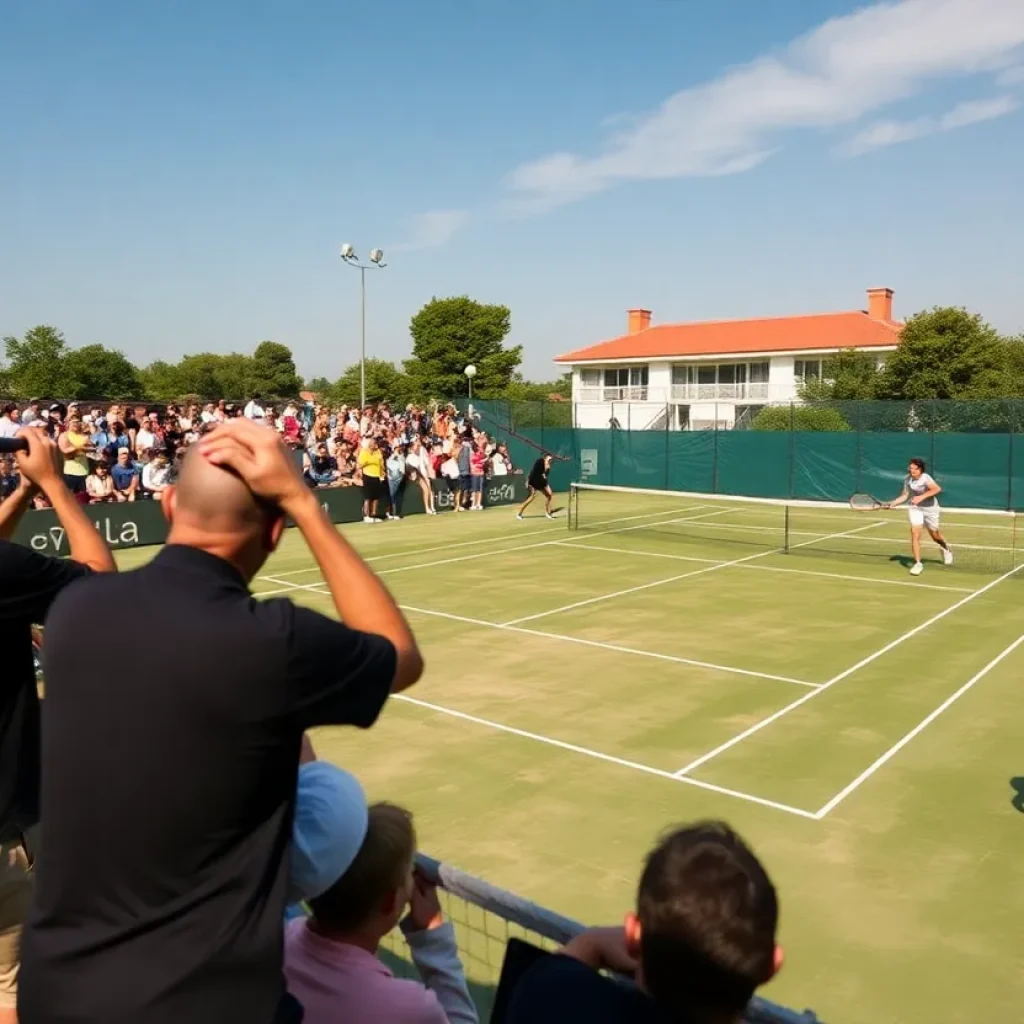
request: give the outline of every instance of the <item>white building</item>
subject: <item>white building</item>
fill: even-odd
[[[877,353],[879,360],[897,347],[902,324],[892,319],[892,289],[876,288],[867,290],[868,310],[776,318],[652,325],[650,310],[630,309],[626,335],[559,356],[555,362],[571,369],[576,426],[585,428],[662,429],[679,429],[730,428],[749,418],[767,404],[798,401],[798,386],[804,379],[820,376],[824,359],[846,349]]]

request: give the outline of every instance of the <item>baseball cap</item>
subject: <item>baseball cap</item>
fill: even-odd
[[[329,889],[351,866],[364,841],[368,826],[368,808],[364,792],[358,780],[350,773],[328,762],[317,761],[300,765],[293,825],[287,900],[291,904],[313,899]]]

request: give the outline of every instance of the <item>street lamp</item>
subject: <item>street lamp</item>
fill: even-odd
[[[366,349],[366,297],[365,274],[366,270],[374,268],[381,269],[387,266],[383,259],[383,251],[379,248],[371,249],[369,253],[369,264],[362,264],[350,243],[344,243],[340,249],[340,256],[345,263],[360,270],[361,282],[361,338],[360,383],[361,409],[365,409],[366,403],[365,369]]]
[[[472,399],[472,388],[473,380],[477,373],[476,365],[470,364],[464,368],[464,373],[468,380],[469,396],[470,402]]]

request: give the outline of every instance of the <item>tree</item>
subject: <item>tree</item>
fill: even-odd
[[[751,424],[752,429],[762,431],[786,431],[793,430],[799,432],[842,432],[850,430],[850,426],[839,411],[825,407],[805,406],[769,406],[762,409],[754,418]]]
[[[468,383],[463,371],[470,363],[478,369],[472,390],[482,398],[498,396],[508,387],[522,358],[521,345],[506,350],[502,345],[510,329],[510,310],[504,306],[482,304],[464,296],[431,300],[412,319],[410,329],[413,340],[413,357],[405,362],[405,371],[410,380],[413,392],[420,399],[453,397],[468,394]]]
[[[806,402],[851,401],[869,400],[876,397],[879,383],[879,372],[874,354],[854,350],[844,350],[825,360],[821,378],[809,378],[799,389],[800,397]]]
[[[297,396],[302,387],[302,381],[298,375],[291,350],[285,345],[271,341],[263,341],[257,347],[251,359],[249,370],[248,393],[266,396],[289,397]]]
[[[368,403],[388,402],[392,408],[404,407],[412,396],[410,380],[394,363],[383,359],[369,358],[365,364],[366,398]],[[358,406],[360,401],[360,364],[356,363],[346,368],[339,380],[327,388],[323,397],[330,403]]]
[[[167,401],[175,398],[184,392],[180,385],[180,379],[178,375],[178,367],[161,360],[157,360],[140,371],[143,396],[149,400],[160,401]]]
[[[320,398],[329,391],[332,385],[328,378],[321,376],[313,378],[306,383],[306,389]]]
[[[961,308],[937,307],[909,318],[902,331],[899,347],[888,358],[879,376],[877,397],[888,399],[922,400],[927,399],[974,399],[1002,397],[1006,386],[1007,349],[999,334],[978,315]]]
[[[138,369],[119,351],[106,349],[102,344],[95,344],[69,351],[64,358],[62,369],[63,382],[68,395],[73,397],[118,399],[133,398],[142,395],[143,389]]]
[[[4,344],[8,364],[6,372],[11,393],[20,397],[69,397],[63,372],[67,348],[63,334],[52,326],[40,325],[29,330],[23,338],[5,337]]]

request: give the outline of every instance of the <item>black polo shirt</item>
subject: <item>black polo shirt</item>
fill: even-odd
[[[0,673],[0,842],[9,841],[38,821],[39,797],[39,710],[31,641],[31,624],[42,624],[53,600],[66,585],[91,571],[77,562],[49,557],[8,541],[0,541],[0,657],[4,661]]]
[[[530,967],[514,991],[504,1018],[504,1024],[669,1024],[670,1018],[660,1013],[653,1001],[636,987],[608,978],[571,957],[559,954],[542,958]]]
[[[397,663],[392,643],[283,600],[255,601],[231,564],[193,548],[170,545],[145,567],[115,576],[98,576],[69,588],[55,604],[47,624],[47,692],[43,715],[43,832],[33,908],[24,934],[18,1010],[21,1024],[223,1024],[269,1024],[284,989],[281,970],[287,862],[302,731],[328,723],[371,726],[387,698]],[[126,627],[110,635],[111,611],[124,611]]]

